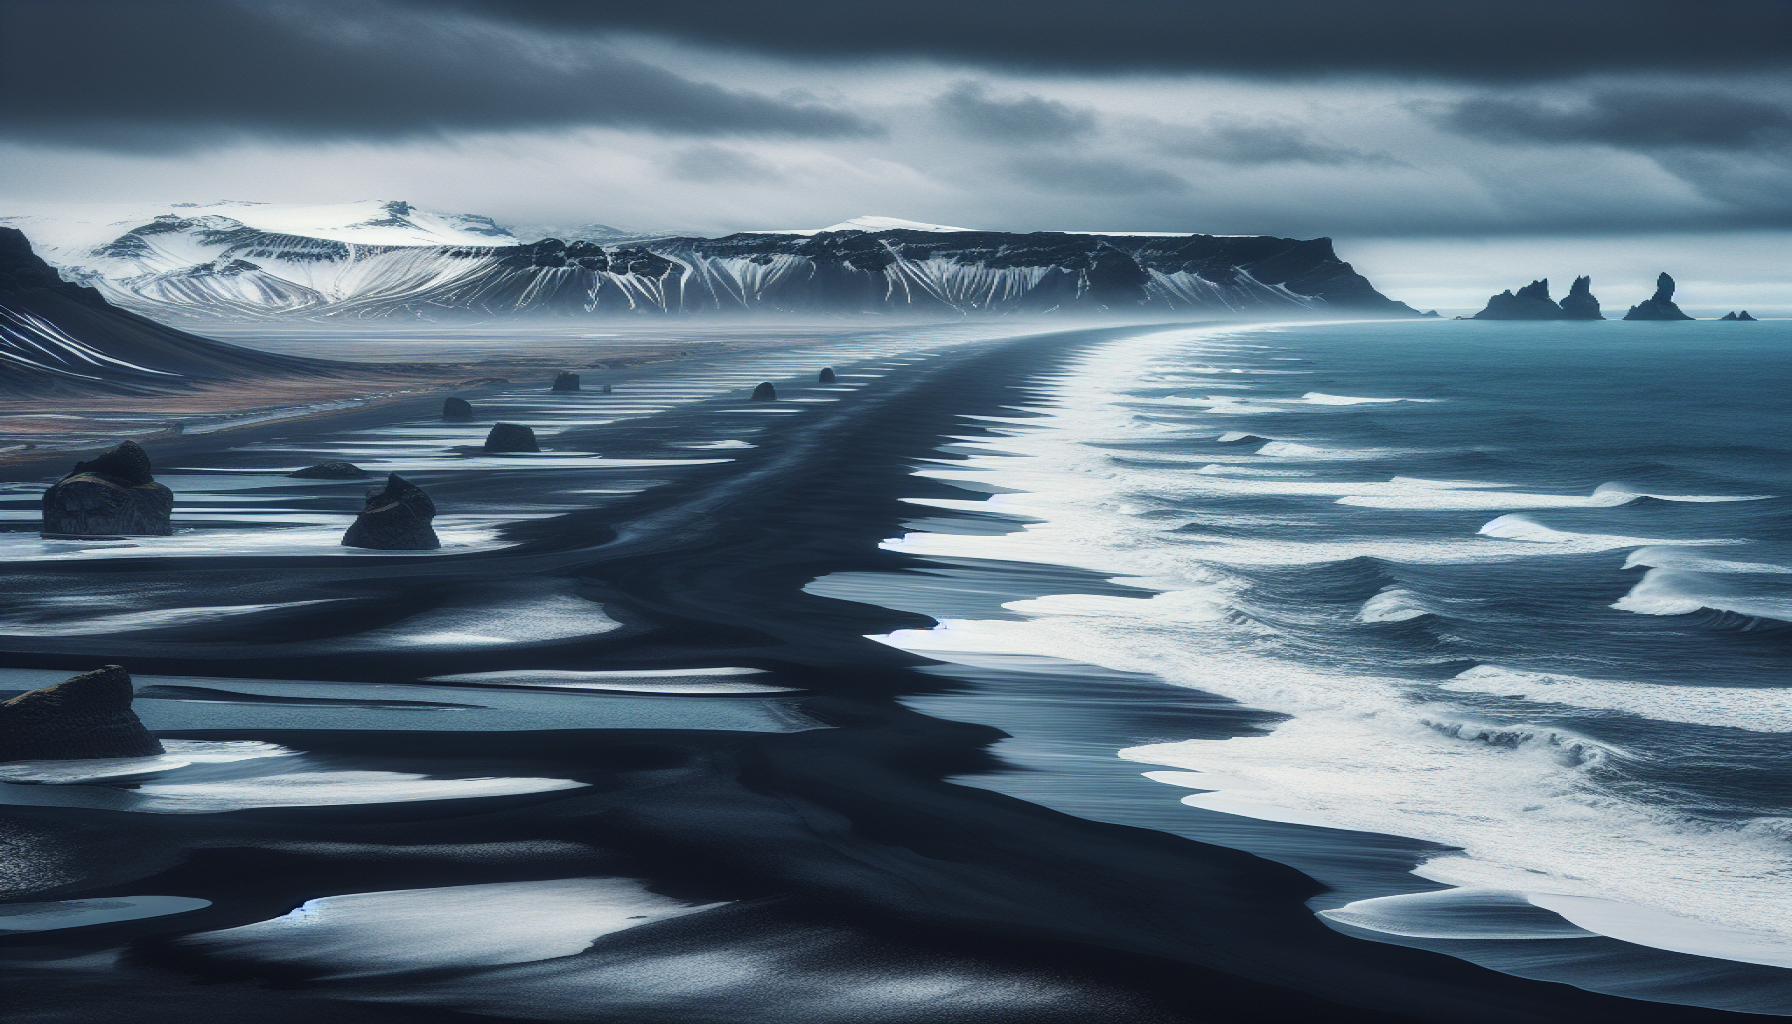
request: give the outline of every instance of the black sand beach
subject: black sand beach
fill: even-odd
[[[958,781],[1009,769],[988,749],[1005,734],[995,680],[953,673],[865,636],[931,624],[923,615],[806,593],[805,584],[833,573],[926,569],[925,562],[877,547],[918,513],[899,498],[965,493],[910,474],[920,460],[954,458],[942,445],[980,430],[966,416],[1025,416],[1029,379],[1127,328],[1093,328],[955,345],[899,359],[859,357],[822,345],[787,352],[774,412],[753,412],[744,389],[613,422],[565,426],[544,459],[601,451],[606,462],[515,471],[469,453],[465,467],[406,469],[446,512],[490,515],[489,533],[435,553],[348,552],[333,546],[203,547],[27,561],[6,554],[0,614],[38,628],[3,631],[0,686],[19,691],[110,662],[138,676],[140,714],[175,749],[286,751],[60,786],[15,779],[0,817],[16,872],[5,897],[15,904],[177,897],[208,902],[187,911],[39,931],[0,931],[12,1022],[452,1021],[705,1022],[1142,1022],[1710,1022],[1767,1018],[1625,999],[1507,975],[1436,953],[1351,937],[1320,923],[1306,904],[1322,887],[1292,867],[1184,836],[1084,818]],[[299,500],[254,482],[338,451],[331,433],[378,426],[368,414],[268,429],[283,440],[155,450],[161,477],[233,479],[339,529],[367,482],[325,483]],[[440,782],[443,794],[269,803],[263,761],[346,790]],[[306,941],[303,926],[251,929],[315,900],[416,890],[447,891],[399,904],[324,902],[314,919],[351,921],[353,939]],[[1255,713],[1194,693],[1177,713],[1225,736],[1258,728]],[[608,899],[625,923],[559,939],[564,911]],[[57,608],[121,616],[104,634],[57,632]],[[5,470],[16,496],[67,466],[20,463]],[[683,363],[613,378],[648,385],[660,374],[707,372]],[[814,371],[832,362],[845,386],[819,389]],[[536,423],[573,416],[530,405]],[[624,401],[586,391],[561,403]],[[1034,768],[1027,785],[1048,792],[1054,781]],[[175,514],[203,526],[203,502]]]

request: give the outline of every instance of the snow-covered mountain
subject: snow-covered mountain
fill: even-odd
[[[0,218],[30,235],[38,252],[70,280],[92,286],[118,304],[160,318],[393,317],[438,319],[457,315],[767,313],[791,314],[890,313],[924,315],[1066,311],[1181,313],[1311,312],[1350,315],[1417,315],[1383,296],[1333,252],[1330,240],[1191,234],[1058,232],[1008,233],[864,216],[826,228],[737,233],[723,238],[677,237],[522,242],[486,217],[427,213],[400,201],[309,207],[240,203],[154,208],[41,209]]]

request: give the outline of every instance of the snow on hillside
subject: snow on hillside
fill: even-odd
[[[808,229],[758,230],[743,232],[749,234],[768,234],[812,236],[822,233],[853,230],[871,232],[898,230],[944,232],[961,232],[977,230],[973,229],[911,221],[894,218],[870,215],[857,217],[825,228]]]

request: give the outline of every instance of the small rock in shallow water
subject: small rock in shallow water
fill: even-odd
[[[369,491],[364,509],[346,532],[341,542],[343,546],[385,550],[431,550],[442,546],[430,523],[437,511],[433,502],[421,488],[395,474],[390,474],[384,488]]]
[[[297,478],[332,479],[355,479],[367,477],[368,473],[359,467],[347,462],[339,461],[332,461],[317,464],[291,472],[286,476]]]
[[[818,383],[825,384],[834,383],[837,378],[834,369],[830,367],[823,367],[818,374]]]
[[[500,422],[492,427],[484,444],[484,449],[488,452],[539,452],[540,450],[532,429],[526,425]]]
[[[444,400],[442,412],[442,420],[471,420],[474,415],[474,410],[471,404],[464,399],[457,397],[449,397]]]
[[[759,401],[775,401],[777,397],[776,388],[769,382],[762,382],[756,386],[751,396],[752,400]]]
[[[172,491],[153,480],[148,454],[134,441],[126,441],[94,459],[77,463],[74,471],[50,487],[43,496],[43,534],[82,537],[171,534]]]
[[[570,371],[562,371],[556,375],[551,390],[558,392],[569,392],[581,390],[580,375]]]
[[[161,743],[145,728],[132,709],[133,690],[129,674],[121,666],[111,665],[26,693],[0,704],[0,761],[27,760],[66,760],[149,756],[165,752]]]

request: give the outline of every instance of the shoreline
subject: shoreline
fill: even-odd
[[[631,1016],[504,1015],[490,1000],[540,984],[578,986],[663,953],[695,957],[724,940],[758,951],[743,935],[852,934],[899,962],[967,973],[995,992],[1046,991],[1039,970],[1059,980],[1053,1000],[966,1005],[950,1017],[965,1022],[1389,1022],[1411,1021],[1738,1022],[1762,1017],[1612,997],[1507,975],[1431,952],[1348,937],[1319,923],[1305,904],[1322,887],[1294,869],[1222,846],[1090,819],[949,780],[1002,769],[990,750],[1002,730],[923,714],[896,702],[909,694],[950,706],[956,683],[917,670],[929,661],[864,639],[930,618],[803,592],[808,580],[834,573],[915,569],[929,563],[876,547],[917,512],[901,498],[964,492],[909,473],[956,436],[978,432],[966,415],[1026,416],[1026,381],[1125,328],[1092,328],[933,352],[827,404],[769,417],[735,398],[559,434],[561,445],[625,452],[701,418],[769,420],[728,463],[678,467],[664,483],[598,506],[505,527],[509,548],[436,558],[242,557],[32,565],[35,580],[79,592],[116,576],[151,581],[179,571],[195,593],[355,596],[361,603],[309,619],[305,652],[258,650],[255,635],[196,625],[107,638],[103,649],[141,672],[207,677],[402,683],[479,670],[731,665],[764,669],[763,682],[800,689],[798,707],[827,727],[786,733],[602,725],[514,732],[281,727],[168,730],[171,739],[272,742],[347,769],[576,778],[590,789],[459,801],[246,810],[197,818],[58,807],[8,808],[33,825],[115,829],[144,865],[31,898],[100,899],[150,892],[212,900],[192,916],[93,926],[58,938],[70,954],[129,948],[116,975],[144,1000],[143,1022],[178,1020],[187,1000],[211,999],[211,1019],[389,1021],[418,1011],[380,1007],[440,990],[432,1019],[625,1021]],[[342,983],[261,960],[248,947],[216,952],[182,939],[186,932],[240,927],[337,894],[607,873],[636,874],[692,903],[728,901],[728,908],[640,926],[560,958]],[[526,588],[565,587],[602,607],[622,628],[537,642],[519,651],[341,646],[368,630],[367,614],[430,609],[443,593],[496,602],[504,579]],[[92,1021],[119,1010],[91,975],[12,963],[32,983],[33,1021]],[[907,1022],[938,1018],[850,1003],[792,1015],[746,997],[737,1020]],[[93,656],[92,647],[53,637],[7,643],[6,667],[67,668]],[[171,457],[289,428],[266,423],[188,438]],[[330,424],[388,422],[411,407],[399,402],[331,414]],[[431,847],[478,847],[487,855],[424,854]]]

